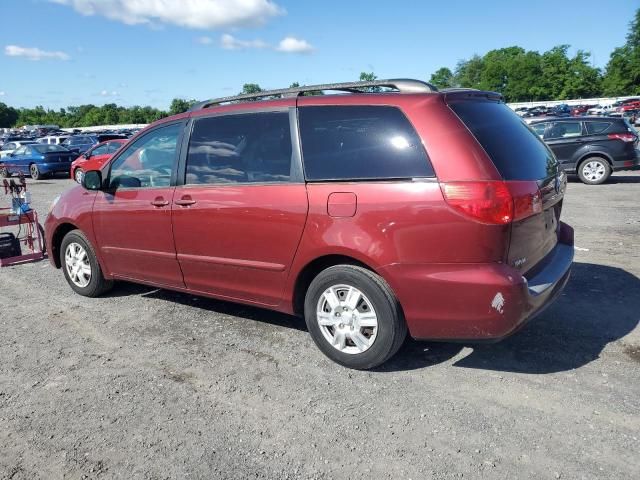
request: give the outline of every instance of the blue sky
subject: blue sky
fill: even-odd
[[[286,87],[294,81],[306,84],[356,80],[361,71],[374,71],[379,78],[402,77],[426,79],[440,66],[454,67],[458,60],[493,49],[514,45],[540,51],[565,43],[592,53],[595,66],[604,67],[613,48],[623,44],[629,24],[640,0],[542,0],[531,2],[508,0],[451,0],[447,2],[409,1],[387,1],[193,0],[0,0],[0,101],[15,106],[57,108],[87,103],[99,104],[150,105],[165,109],[173,97],[202,99],[238,93],[244,83],[258,83],[264,88]]]

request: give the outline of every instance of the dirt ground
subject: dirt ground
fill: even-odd
[[[104,298],[89,299],[73,294],[61,274],[45,261],[0,270],[0,479],[108,478],[303,479],[349,478],[398,479],[446,478],[631,479],[640,477],[640,212],[640,173],[619,173],[603,186],[585,186],[574,180],[570,183],[562,218],[576,228],[576,261],[569,285],[559,301],[519,333],[498,344],[478,346],[408,341],[394,359],[376,371],[358,373],[333,364],[317,350],[299,319],[268,311],[122,283]],[[72,185],[69,180],[50,179],[32,184],[35,207],[44,215],[53,196]]]

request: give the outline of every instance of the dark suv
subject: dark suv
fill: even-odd
[[[606,181],[613,171],[635,169],[640,162],[637,131],[624,118],[606,117],[585,117],[548,120],[542,120],[531,122],[530,126],[547,144],[551,148],[563,169],[569,173],[577,173],[582,182],[593,185],[600,184]]]
[[[99,170],[86,171],[81,185],[68,189],[54,202],[46,222],[46,238],[52,264],[62,269],[71,289],[89,298],[106,292],[117,279],[269,308],[304,317],[313,340],[328,357],[345,366],[363,369],[381,364],[399,349],[407,333],[419,339],[496,341],[516,331],[558,296],[568,279],[573,257],[573,229],[559,221],[567,179],[549,149],[495,93],[470,90],[438,90],[417,80],[389,80],[303,87],[223,98],[197,104],[191,111],[158,121],[132,138]],[[319,91],[341,91],[340,95],[304,95]],[[390,89],[385,92],[370,93],[372,87]]]

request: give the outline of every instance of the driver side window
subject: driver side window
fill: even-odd
[[[177,142],[182,124],[174,124],[158,128],[145,135],[127,147],[111,166],[109,185],[110,189],[125,188],[165,187],[170,185],[172,171],[176,161]]]

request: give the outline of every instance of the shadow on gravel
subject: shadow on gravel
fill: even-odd
[[[499,343],[482,345],[432,342],[421,342],[408,339],[397,355],[375,370],[379,372],[405,371],[430,367],[446,361],[458,355],[465,346],[472,347],[474,351],[453,365],[460,367],[510,372],[538,374],[559,372],[575,369],[597,359],[606,345],[625,336],[639,324],[640,315],[640,279],[620,268],[584,263],[575,263],[570,281],[563,294],[557,302],[517,333]],[[276,326],[306,331],[305,321],[295,317],[269,310],[128,283],[121,283],[109,293],[111,297],[137,295],[165,300],[215,313],[243,318]]]
[[[639,324],[640,316],[640,279],[620,268],[575,262],[571,279],[562,296],[555,304],[515,335],[497,344],[476,346],[471,354],[454,364],[461,367],[536,374],[566,371],[580,367],[598,358],[606,345],[627,335]]]
[[[631,184],[640,183],[640,176],[636,175],[613,174],[603,185],[612,184]],[[570,183],[582,183],[577,175],[573,174],[569,174],[568,179]],[[598,187],[596,186],[589,186],[592,187]]]
[[[238,317],[258,322],[267,323],[277,326],[289,328],[306,332],[306,324],[302,319],[286,314],[256,307],[202,297],[136,284],[124,282],[118,282],[115,288],[104,297],[123,297],[135,295],[150,298],[156,298],[208,311],[213,313]]]
[[[597,359],[606,345],[625,336],[638,325],[640,318],[640,295],[631,292],[640,292],[640,279],[622,269],[594,264],[575,263],[570,281],[560,299],[516,334],[498,343],[492,344],[454,344],[408,341],[396,356],[378,369],[378,371],[398,371],[425,368],[455,357],[464,346],[473,347],[473,352],[455,363],[456,367],[473,368],[497,371],[538,374],[559,372],[575,369]]]

